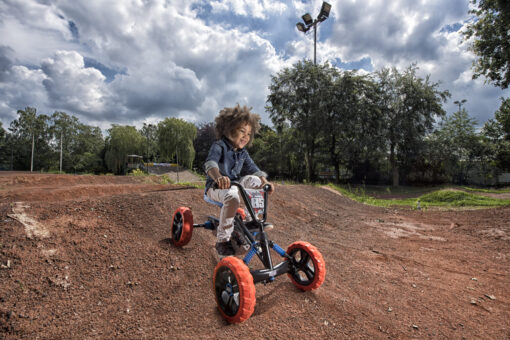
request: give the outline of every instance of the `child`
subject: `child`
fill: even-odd
[[[218,140],[212,144],[204,166],[207,176],[205,192],[209,198],[222,203],[219,224],[217,231],[217,238],[216,249],[220,257],[234,255],[235,251],[230,240],[233,229],[234,218],[240,203],[240,197],[237,187],[230,185],[231,181],[237,181],[245,188],[259,189],[266,184],[271,186],[270,193],[274,191],[274,185],[266,180],[267,174],[259,169],[253,161],[245,147],[251,145],[255,134],[260,128],[260,116],[250,112],[251,108],[245,106],[241,107],[239,104],[233,108],[224,108],[215,119],[215,133]],[[214,183],[218,184],[218,189],[213,188]]]

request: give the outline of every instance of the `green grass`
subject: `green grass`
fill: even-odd
[[[510,199],[500,199],[478,195],[461,191],[449,190],[440,190],[424,195],[420,197],[421,202],[436,206],[443,206],[464,207],[468,206],[473,207],[492,207],[510,205]]]
[[[498,194],[503,193],[510,193],[510,188],[493,189],[475,188],[468,187],[462,186],[461,188],[467,191],[477,192],[490,193],[494,193]]]
[[[175,183],[175,184],[184,186],[196,188],[205,189],[205,183],[201,182],[177,182],[179,183]]]
[[[328,184],[328,186],[338,191],[351,199],[364,204],[383,207],[397,206],[408,207],[414,209],[420,208],[437,207],[493,207],[510,205],[510,199],[498,199],[455,190],[442,189],[427,193],[415,198],[399,199],[380,199],[367,195],[363,187],[359,188],[345,188],[332,184]],[[398,190],[402,193],[416,192],[414,188],[407,192],[404,186]]]
[[[405,206],[412,207],[416,208],[418,199],[414,198],[402,199],[383,199],[375,198],[371,196],[367,195],[363,188],[345,188],[332,184],[328,184],[328,186],[338,191],[351,199],[361,203],[371,205],[383,207],[398,206]]]

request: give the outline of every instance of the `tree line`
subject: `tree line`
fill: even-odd
[[[250,150],[253,160],[273,177],[288,178],[298,181],[315,181],[319,179],[372,183],[464,183],[477,175],[479,183],[491,184],[499,173],[510,170],[510,98],[501,98],[501,106],[479,131],[476,124],[459,101],[459,110],[448,118],[442,106],[450,96],[448,91],[439,89],[439,84],[418,76],[416,64],[401,72],[394,68],[386,68],[371,74],[361,74],[355,71],[341,71],[327,64],[316,65],[304,60],[272,76],[266,108],[274,127],[264,125]],[[104,138],[100,129],[82,123],[75,117],[64,112],[37,115],[35,107],[17,111],[18,116],[6,131],[0,121],[0,169],[62,171],[70,173],[100,172],[126,173],[127,154],[141,154],[146,162],[175,162],[200,172],[214,137],[214,123],[195,125],[178,118],[167,118],[157,124],[145,124],[138,130],[133,126],[112,125]],[[477,58],[473,64],[474,78],[485,76],[487,81],[505,90],[510,83],[510,2],[501,0],[472,0],[474,7],[470,12],[473,17],[462,34]]]
[[[442,106],[449,96],[448,91],[439,89],[439,84],[418,76],[416,64],[402,71],[390,67],[370,74],[361,74],[355,71],[341,71],[329,64],[315,65],[310,61],[304,60],[272,76],[266,108],[274,127],[263,125],[249,152],[256,163],[273,177],[312,182],[323,179],[341,182],[400,184],[453,182],[466,183],[475,174],[489,185],[499,173],[510,170],[510,99],[502,99],[500,108],[480,130],[476,129],[477,124],[459,104],[459,111],[448,117]],[[126,173],[127,154],[141,154],[146,162],[177,162],[182,166],[201,172],[210,146],[215,139],[213,123],[196,125],[179,118],[166,118],[156,124],[145,124],[139,130],[135,127],[113,124],[104,138],[100,129],[80,122],[78,118],[63,112],[56,112],[51,115],[37,114],[35,108],[28,107],[17,111],[17,116],[6,132],[0,124],[0,165],[1,169],[47,171],[62,171],[68,173]]]
[[[510,169],[509,99],[502,99],[502,103],[494,118],[488,121],[480,131],[476,130],[476,123],[462,107],[449,118],[441,105],[450,97],[449,91],[439,90],[439,84],[431,81],[429,76],[422,78],[417,75],[417,68],[415,64],[400,72],[394,68],[386,68],[371,74],[361,74],[351,71],[341,71],[327,64],[315,65],[309,61],[303,61],[274,75],[270,87],[267,109],[275,128],[274,136],[263,136],[256,154],[263,148],[267,154],[264,159],[272,170],[278,169],[278,175],[299,180],[315,181],[321,177],[332,177],[337,181],[345,180],[370,183],[438,183],[443,182],[466,183],[470,176],[477,175],[479,182],[490,183],[500,172]]]
[[[107,131],[107,136],[103,137],[101,129],[81,123],[77,117],[63,112],[55,112],[51,115],[38,114],[35,108],[27,107],[23,110],[17,110],[17,116],[6,132],[0,121],[0,169],[7,170],[62,171],[66,173],[107,173],[122,174],[126,172],[127,158],[129,154],[143,155],[146,162],[174,162],[179,154],[179,163],[191,169],[194,158],[193,141],[196,137],[197,130],[194,124],[175,118],[167,118],[156,125],[150,124],[144,124],[142,128],[138,130],[133,126],[127,126],[114,124]]]

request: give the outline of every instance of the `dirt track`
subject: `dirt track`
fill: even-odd
[[[416,211],[378,208],[361,205],[323,188],[299,185],[278,185],[270,200],[269,219],[276,225],[270,237],[284,248],[296,240],[307,240],[320,250],[326,262],[327,274],[323,286],[316,291],[304,293],[296,289],[287,277],[281,275],[270,285],[256,284],[257,303],[252,317],[240,325],[228,325],[218,313],[212,289],[212,276],[215,263],[213,234],[205,230],[195,230],[190,244],[179,250],[169,243],[169,226],[172,213],[179,206],[191,207],[196,223],[218,213],[217,208],[204,202],[201,189],[187,189],[177,186],[148,184],[137,178],[0,173],[0,338],[13,339],[113,339],[252,338],[256,339],[341,338],[395,338],[510,339],[510,207],[486,210],[462,211]]]

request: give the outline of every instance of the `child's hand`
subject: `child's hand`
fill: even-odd
[[[225,176],[220,176],[222,177],[218,177],[215,181],[217,184],[219,189],[229,189],[231,185],[229,177]]]
[[[262,183],[261,188],[265,186],[263,185],[267,185],[266,184],[270,186],[269,194],[273,193],[275,189],[274,185],[272,183],[268,181],[263,177],[261,177],[261,181]]]

